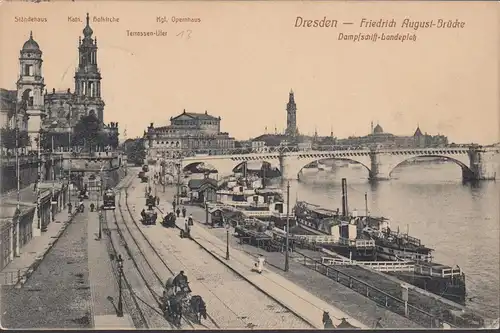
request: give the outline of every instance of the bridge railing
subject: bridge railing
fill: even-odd
[[[204,150],[202,156],[201,156],[199,151],[187,151],[183,154],[184,158],[203,157],[209,156],[230,155],[264,154],[297,153],[311,153],[315,152],[320,153],[328,152],[349,153],[364,153],[364,154],[372,152],[383,153],[410,153],[423,154],[439,152],[442,154],[448,151],[451,153],[467,153],[471,146],[465,146],[421,148],[395,148],[389,149],[385,148],[379,149],[364,147],[354,147],[346,146],[326,145],[316,146],[306,149],[291,145],[279,146],[259,148],[234,148],[222,149]]]

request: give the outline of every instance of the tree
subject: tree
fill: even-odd
[[[16,129],[8,126],[0,129],[0,138],[2,146],[7,149],[12,149],[16,148]],[[27,147],[30,143],[30,138],[27,131],[18,131],[18,147]]]
[[[128,161],[137,165],[142,165],[146,157],[146,153],[144,144],[144,140],[141,138],[137,139],[130,139],[125,142],[125,150],[127,157]]]

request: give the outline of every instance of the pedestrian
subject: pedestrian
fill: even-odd
[[[261,255],[260,254],[257,260],[254,265],[255,266],[255,270],[260,274],[262,273],[264,264],[265,262],[265,258]]]
[[[185,207],[182,207],[182,212],[184,219],[186,216],[187,212]]]
[[[188,225],[192,226],[193,224],[194,226],[193,219],[192,215],[191,214],[188,219]]]
[[[180,215],[180,209],[178,208],[177,207],[176,212],[177,217],[181,216]]]
[[[156,203],[158,207],[160,201],[159,196],[156,197]]]
[[[72,212],[72,206],[71,202],[69,203],[68,204],[68,213],[71,214]]]
[[[172,204],[172,205],[174,212],[176,208],[176,204],[175,199]]]

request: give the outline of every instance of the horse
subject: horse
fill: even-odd
[[[207,315],[206,304],[202,298],[201,296],[197,295],[191,297],[190,302],[190,308],[192,313],[195,314],[197,322],[201,324],[201,320],[202,316],[205,320],[207,319]]]
[[[183,300],[177,295],[168,299],[169,305],[168,309],[169,311],[169,315],[175,325],[180,326],[182,318],[182,304]]]

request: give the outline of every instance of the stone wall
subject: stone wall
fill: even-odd
[[[3,165],[0,169],[0,193],[4,193],[13,190],[17,188],[17,184],[16,169],[15,165]],[[34,183],[37,179],[38,175],[38,168],[37,164],[21,164],[20,167],[20,183],[21,189],[29,185]]]

